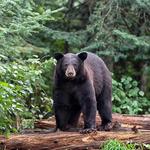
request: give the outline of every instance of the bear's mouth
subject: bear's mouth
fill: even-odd
[[[69,65],[66,70],[65,75],[68,79],[74,79],[76,75],[76,72],[73,66],[71,65]]]
[[[66,78],[72,80],[74,79],[76,75],[72,74],[66,74]]]

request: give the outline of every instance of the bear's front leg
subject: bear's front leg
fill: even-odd
[[[70,112],[69,99],[67,93],[63,92],[65,91],[60,91],[58,90],[54,92],[54,98],[53,96],[54,102],[54,108],[56,123],[56,130],[59,129],[63,131],[67,130],[68,128],[68,121],[70,116]]]
[[[59,129],[62,131],[64,131],[68,130],[69,126],[68,126],[69,112],[69,108],[67,106],[63,105],[58,105],[54,107],[55,111],[56,126],[56,130]]]
[[[84,120],[84,129],[82,129],[80,133],[85,134],[87,133],[96,132],[96,120],[95,122],[96,118],[97,105],[96,101],[95,92],[93,88],[90,84],[88,84],[84,87],[85,89],[80,91],[82,91],[82,97],[83,95],[81,102],[82,102],[81,106],[82,104],[82,109]]]
[[[84,129],[82,129],[80,133],[84,134],[94,132],[96,132],[96,120],[95,122],[96,118],[96,103],[95,98],[89,97],[87,97],[86,100],[85,104],[86,103],[83,109],[84,125]]]

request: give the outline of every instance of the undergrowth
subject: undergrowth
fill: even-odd
[[[150,150],[150,144],[140,144],[129,142],[124,143],[124,142],[114,139],[110,140],[109,140],[105,142],[104,143],[100,148],[100,150]]]

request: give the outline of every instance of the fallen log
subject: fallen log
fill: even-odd
[[[139,116],[123,115],[117,114],[113,114],[113,126],[112,131],[108,132],[100,131],[95,132],[97,133],[86,134],[82,134],[75,132],[61,132],[61,131],[53,133],[46,129],[51,129],[55,127],[55,118],[53,117],[47,120],[43,120],[37,121],[34,126],[42,129],[35,129],[28,132],[28,134],[12,135],[8,138],[6,138],[2,136],[0,136],[0,150],[17,150],[15,149],[22,150],[51,150],[49,149],[60,150],[72,149],[74,150],[79,149],[77,150],[88,149],[99,149],[99,146],[105,141],[109,139],[117,139],[123,141],[150,144],[150,115]],[[79,127],[83,127],[83,119],[81,115],[79,122]],[[100,120],[98,115],[97,114],[96,121],[97,125],[100,124],[101,120]],[[117,129],[116,131],[116,127],[117,125]]]
[[[150,143],[150,133],[141,133],[135,134],[132,132],[125,132],[127,133],[121,132],[115,132],[117,133],[111,132],[98,132],[95,134],[91,134],[85,135],[77,133],[63,132],[55,132],[57,133],[41,134],[35,134],[17,135],[13,135],[7,139],[1,140],[1,149],[2,147],[8,150],[17,150],[15,149],[22,150],[29,150],[27,149],[34,150],[47,150],[54,149],[52,150],[75,149],[81,149],[85,148],[88,149],[92,148],[94,149],[98,149],[101,144],[105,141],[109,139],[118,139],[118,140],[134,142],[139,143]]]
[[[118,123],[123,127],[130,128],[134,128],[132,127],[136,126],[136,128],[146,130],[150,130],[150,115],[128,115],[124,114],[126,115],[118,114],[113,114],[113,123]],[[35,127],[36,128],[47,129],[56,127],[55,126],[55,117],[53,116],[47,120],[42,120],[36,121],[34,125]],[[81,115],[79,120],[79,124],[78,127],[83,127],[83,116]],[[97,114],[96,118],[96,122],[97,126],[101,124],[101,121],[99,115]]]

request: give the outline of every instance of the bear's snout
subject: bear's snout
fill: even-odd
[[[76,72],[73,66],[74,65],[69,65],[66,70],[65,74],[67,78],[74,78],[76,76]]]

